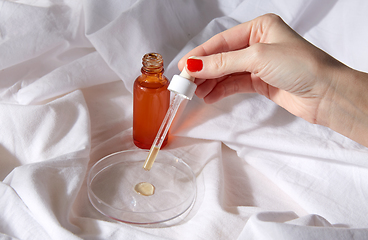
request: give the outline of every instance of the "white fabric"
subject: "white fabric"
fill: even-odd
[[[189,164],[197,176],[198,196],[193,209],[183,221],[173,226],[143,228],[115,222],[103,216],[94,209],[88,200],[85,179],[89,168],[99,159],[116,151],[135,148],[132,139],[132,83],[140,73],[141,59],[146,52],[158,52],[163,55],[168,79],[178,73],[177,62],[188,51],[220,31],[268,12],[277,13],[298,32],[314,44],[353,68],[368,72],[368,2],[364,0],[236,0],[199,1],[145,0],[87,0],[83,1],[23,0],[18,1],[0,0],[0,179],[0,239],[368,239],[368,149],[324,127],[313,125],[293,116],[263,97],[252,94],[239,94],[209,106],[196,97],[187,103],[170,134],[170,142],[165,149],[180,157]]]

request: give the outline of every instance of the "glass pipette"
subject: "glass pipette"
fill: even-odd
[[[174,96],[170,104],[170,106],[167,112],[158,132],[152,145],[147,158],[144,164],[143,168],[146,170],[150,170],[160,149],[163,142],[168,132],[172,122],[181,103],[184,98],[184,97],[178,94],[174,94]]]
[[[174,118],[181,103],[185,99],[192,99],[197,86],[194,82],[194,78],[189,75],[184,68],[180,75],[174,75],[173,79],[172,79],[168,88],[174,95],[170,103],[170,106],[161,125],[144,163],[143,168],[148,171],[150,170],[154,162],[164,140],[168,132]]]

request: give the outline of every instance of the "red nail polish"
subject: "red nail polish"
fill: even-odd
[[[192,58],[188,58],[190,59],[187,59],[187,69],[191,72],[196,72],[201,71],[203,67],[203,63],[201,59]]]

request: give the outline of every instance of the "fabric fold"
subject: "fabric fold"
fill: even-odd
[[[236,94],[209,106],[196,96],[183,107],[170,131],[169,144],[161,151],[168,151],[184,160],[193,170],[197,178],[197,198],[192,210],[175,224],[142,227],[117,222],[98,212],[89,201],[86,177],[91,166],[101,158],[113,152],[136,148],[132,140],[132,85],[140,72],[142,55],[149,52],[159,52],[164,58],[166,75],[169,79],[179,72],[177,63],[187,52],[220,32],[269,12],[278,14],[299,33],[313,44],[350,66],[368,72],[368,49],[364,40],[368,38],[367,1],[269,0],[208,1],[134,0],[122,1],[108,0],[20,1],[0,0],[0,179],[0,238],[11,239],[249,239],[363,239],[367,238],[368,154],[367,148],[322,126],[313,125],[292,115],[264,97],[256,94]]]

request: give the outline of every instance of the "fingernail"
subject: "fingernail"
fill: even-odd
[[[203,67],[203,63],[202,60],[194,57],[191,57],[187,59],[187,70],[189,70],[191,72],[196,72],[201,71]]]

